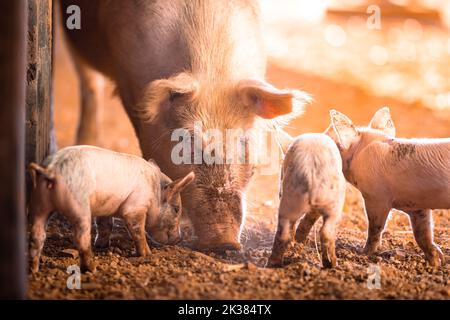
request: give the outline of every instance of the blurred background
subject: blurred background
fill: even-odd
[[[282,7],[273,0],[261,0],[266,23],[267,44],[272,61],[284,67],[321,76],[336,81],[353,85],[363,89],[374,95],[394,97],[408,103],[422,103],[426,108],[441,109],[450,108],[450,96],[448,59],[450,55],[450,40],[448,30],[450,26],[450,2],[443,0],[411,0],[369,1],[355,0],[333,1],[322,0],[314,1],[290,0],[284,2]]]

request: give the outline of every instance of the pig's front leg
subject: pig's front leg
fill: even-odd
[[[368,219],[368,234],[366,244],[363,250],[364,253],[368,255],[373,255],[377,250],[381,242],[381,237],[385,227],[386,221],[390,211],[390,207],[386,206],[383,200],[374,200],[365,198],[364,198],[366,214]]]
[[[105,217],[96,217],[95,219],[97,234],[95,241],[95,247],[99,249],[105,249],[109,247],[110,243],[110,236],[112,231],[113,225],[113,217],[111,216],[107,216]]]
[[[136,247],[137,251],[140,256],[148,256],[151,252],[146,239],[145,225],[145,221],[148,208],[146,207],[128,207],[124,209],[122,215],[127,225],[127,227],[132,237]]]
[[[75,62],[75,69],[79,78],[81,93],[81,102],[80,115],[77,133],[77,144],[82,145],[99,145],[99,112],[102,108],[103,100],[104,80],[102,76],[90,67],[76,54],[72,54]]]
[[[96,265],[93,254],[91,248],[91,212],[87,209],[80,212],[76,211],[70,214],[70,218],[75,231],[74,236],[74,240],[80,253],[80,268],[82,272],[90,271],[91,272],[96,272]]]
[[[440,248],[434,243],[433,238],[433,233],[432,210],[419,210],[415,211],[407,212],[409,216],[415,239],[420,248],[424,251],[427,260],[431,266],[439,266],[441,263],[444,264],[444,256]]]
[[[30,268],[32,273],[35,273],[39,271],[39,266],[40,258],[46,237],[46,231],[45,229],[50,212],[43,211],[41,212],[37,212],[33,209],[30,213],[31,219],[31,225],[29,250],[30,260]]]

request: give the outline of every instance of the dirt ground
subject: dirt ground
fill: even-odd
[[[450,263],[435,270],[427,266],[422,252],[415,243],[407,216],[399,212],[392,212],[378,256],[369,258],[359,253],[365,241],[367,225],[359,192],[349,186],[343,217],[339,227],[337,242],[338,267],[332,270],[321,270],[317,241],[320,222],[312,231],[305,246],[294,244],[287,254],[285,267],[280,269],[263,268],[268,257],[276,225],[278,176],[257,176],[250,185],[248,215],[242,239],[245,248],[239,253],[229,252],[222,256],[208,255],[191,250],[187,240],[179,246],[153,247],[151,256],[144,258],[136,257],[133,244],[121,220],[116,219],[111,248],[107,251],[95,252],[99,265],[97,273],[82,275],[81,290],[68,290],[66,284],[68,276],[67,267],[78,263],[77,259],[66,255],[62,250],[74,247],[69,226],[63,218],[53,217],[49,224],[40,271],[37,275],[29,275],[29,298],[34,299],[267,299],[450,299]],[[450,111],[425,108],[421,103],[406,103],[392,98],[375,95],[358,87],[308,73],[302,73],[281,67],[273,60],[268,71],[268,79],[277,86],[300,88],[310,92],[315,100],[302,117],[289,125],[288,130],[291,134],[322,131],[329,125],[328,109],[335,108],[349,115],[357,124],[366,124],[379,106],[389,105],[400,137],[450,137]],[[56,49],[55,88],[55,118],[58,146],[63,147],[74,143],[78,110],[77,84],[67,51],[58,40]],[[103,146],[120,151],[139,154],[136,138],[117,98],[112,98],[112,87],[108,84],[105,94],[106,105],[102,119]],[[450,260],[450,211],[438,210],[434,212],[436,243],[440,245],[447,260]],[[381,289],[368,289],[368,267],[374,263],[381,269]],[[189,234],[187,225],[183,233]]]

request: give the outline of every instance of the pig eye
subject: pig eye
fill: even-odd
[[[169,100],[170,102],[174,102],[177,99],[183,97],[183,94],[179,92],[176,92],[172,91],[171,93],[170,91]]]
[[[180,206],[175,206],[173,207],[175,212],[175,213],[179,213],[180,209]]]

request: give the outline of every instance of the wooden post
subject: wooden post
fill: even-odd
[[[25,242],[25,187],[24,182],[25,154],[25,97],[27,6],[26,0],[16,0],[12,1],[0,1],[0,28],[1,32],[0,45],[0,299],[25,299],[26,291]]]
[[[35,162],[40,163],[52,150],[50,149],[56,145],[54,140],[53,131],[52,82],[52,53],[53,49],[52,42],[53,38],[52,15],[52,0],[28,0],[28,51],[26,105],[26,163]],[[30,191],[30,184],[29,177],[27,174],[27,191]]]

